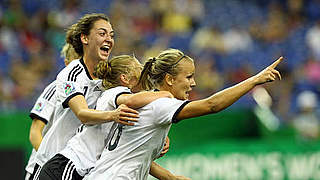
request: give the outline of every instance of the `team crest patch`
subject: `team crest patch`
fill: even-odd
[[[68,95],[75,91],[75,87],[74,87],[73,83],[65,83],[64,88],[66,96],[67,95]]]
[[[40,102],[36,104],[35,109],[36,111],[41,112],[43,108],[43,106],[44,106],[42,102]]]

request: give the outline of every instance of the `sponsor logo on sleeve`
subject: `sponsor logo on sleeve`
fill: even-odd
[[[40,102],[36,104],[35,109],[36,111],[41,112],[43,108],[43,106],[44,106],[42,102]]]
[[[73,83],[65,83],[64,88],[65,92],[65,96],[66,94],[67,96],[71,94],[71,93],[75,91],[75,87],[74,87]]]

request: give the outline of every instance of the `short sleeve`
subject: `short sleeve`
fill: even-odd
[[[177,123],[178,121],[176,118],[179,113],[183,108],[184,106],[190,102],[191,101],[184,101],[173,98],[161,98],[153,102],[153,107],[154,117],[158,117],[155,119],[157,119],[155,123],[158,124],[162,124]]]
[[[55,110],[56,96],[56,86],[55,82],[53,82],[43,91],[39,97],[31,110],[30,115],[29,115],[31,119],[38,119],[42,121],[46,124],[51,120]]]
[[[82,85],[77,82],[71,81],[64,81],[57,78],[56,90],[57,92],[57,101],[60,103],[62,103],[63,108],[67,108],[69,107],[68,102],[69,102],[71,98],[75,97],[77,95],[82,95],[84,94]]]
[[[117,108],[118,106],[116,102],[118,97],[123,94],[130,94],[131,92],[129,88],[121,86],[117,86],[119,87],[112,88],[107,90],[102,93],[101,98],[100,96],[97,102],[97,106],[96,109],[99,110],[113,110]]]

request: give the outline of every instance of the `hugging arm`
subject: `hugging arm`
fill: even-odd
[[[133,94],[124,94],[120,95],[117,99],[117,103],[118,105],[123,104],[131,108],[136,109],[140,108],[148,104],[157,99],[166,97],[168,98],[172,98],[173,96],[170,92],[166,91],[150,92],[152,91],[143,91],[145,92],[141,92]]]
[[[207,114],[219,112],[233,104],[235,102],[242,96],[248,92],[256,86],[262,84],[276,80],[277,76],[281,80],[281,74],[275,69],[278,64],[284,59],[281,57],[274,62],[274,63],[267,67],[257,74],[231,87],[214,94],[208,98],[196,101],[193,101],[187,104],[180,112],[177,117],[178,120],[201,116]]]
[[[138,117],[138,112],[124,105],[120,106],[116,109],[112,111],[102,111],[91,109],[89,109],[86,101],[83,95],[77,95],[75,96],[69,100],[68,104],[69,106],[78,118],[83,124],[99,124],[112,121],[120,123],[126,125],[133,125],[133,123],[132,122],[136,122]],[[133,121],[131,122],[127,122],[129,121]]]

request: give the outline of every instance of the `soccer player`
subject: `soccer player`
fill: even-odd
[[[37,179],[42,166],[58,152],[64,148],[68,140],[75,135],[76,129],[82,124],[98,124],[112,121],[127,125],[133,125],[133,122],[137,121],[138,112],[124,105],[119,107],[115,110],[111,111],[102,111],[94,110],[97,98],[101,95],[102,91],[101,86],[101,81],[94,76],[94,67],[101,61],[106,61],[110,54],[114,44],[114,32],[108,18],[103,14],[87,14],[80,19],[77,23],[72,25],[67,31],[66,38],[66,42],[72,45],[75,50],[81,57],[79,60],[74,60],[57,75],[56,82],[56,96],[57,100],[54,118],[54,123],[43,139],[36,154],[36,167],[33,173],[35,179]]]
[[[32,120],[32,125],[31,123],[29,138],[33,148],[32,152],[29,158],[29,160],[25,169],[26,173],[25,179],[27,180],[30,178],[35,166],[35,155],[37,151],[44,136],[52,124],[55,107],[56,100],[55,91],[55,81],[54,81],[48,85],[41,94],[38,98],[34,106],[31,111],[29,116],[30,116]],[[72,60],[80,58],[79,56],[70,44],[66,43],[63,47],[61,51],[61,55],[64,59],[66,67]]]
[[[107,144],[102,153],[100,159],[96,161],[96,165],[84,179],[94,180],[109,179],[130,179],[143,180],[147,179],[148,173],[151,163],[159,154],[172,123],[177,123],[184,119],[201,116],[212,113],[216,113],[228,107],[257,85],[273,81],[277,78],[281,79],[280,73],[274,68],[282,61],[282,57],[256,75],[238,84],[214,94],[207,98],[195,101],[188,101],[189,93],[196,84],[194,78],[195,68],[193,59],[176,49],[170,49],[162,52],[155,58],[150,58],[144,66],[140,79],[141,87],[148,90],[156,88],[162,91],[168,91],[172,93],[175,98],[160,98],[139,109],[139,121],[133,126],[126,126],[123,128],[116,128],[110,131],[110,139],[107,139]]]
[[[102,151],[105,146],[105,142],[104,140],[109,133],[110,128],[117,125],[122,126],[117,123],[105,123],[91,126],[83,125],[78,128],[78,133],[69,140],[65,148],[47,162],[43,167],[38,178],[41,180],[48,179],[66,179],[64,178],[75,180],[80,179],[92,169],[97,159],[99,158]],[[97,110],[114,110],[119,105],[124,104],[132,108],[139,108],[151,102],[156,99],[163,97],[173,97],[172,94],[166,91],[156,92],[142,92],[134,94],[131,94],[130,88],[133,88],[137,84],[141,71],[142,67],[138,60],[131,56],[124,55],[113,57],[109,62],[101,61],[98,65],[96,72],[96,76],[103,80],[103,86],[106,90],[99,99],[97,103]]]

